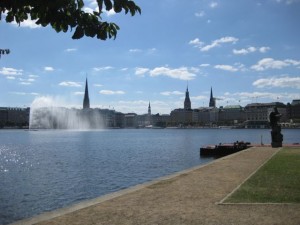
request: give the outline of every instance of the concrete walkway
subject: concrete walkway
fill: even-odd
[[[67,208],[35,217],[31,219],[21,221],[14,224],[34,224],[45,225],[64,224],[68,225],[72,224],[89,225],[93,224],[106,225],[141,225],[168,224],[172,225],[181,224],[198,224],[224,225],[241,224],[245,225],[249,224],[283,224],[287,225],[291,224],[300,225],[300,204],[241,204],[223,205],[218,203],[244,181],[279,150],[268,147],[254,147],[227,157],[222,158],[204,166],[197,167],[154,182],[142,185],[86,202]]]

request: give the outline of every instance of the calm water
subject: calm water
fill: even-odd
[[[0,224],[5,224],[51,210],[59,208],[84,200],[96,197],[119,190],[188,168],[212,161],[212,158],[199,158],[199,147],[208,144],[216,144],[220,142],[233,142],[237,140],[249,141],[253,143],[260,143],[262,137],[264,143],[270,143],[270,130],[198,129],[179,129],[129,130],[121,129],[119,130],[77,131],[59,131],[55,130],[45,131],[0,130]],[[283,130],[284,142],[289,143],[300,142],[300,130]]]

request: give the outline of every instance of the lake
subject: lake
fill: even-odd
[[[262,129],[150,129],[112,129],[110,130],[76,131],[60,130],[43,130],[35,131],[13,130],[0,130],[0,224],[6,224],[44,212],[49,211],[85,200],[97,197],[183,170],[199,165],[211,162],[214,158],[201,158],[199,154],[199,148],[204,145],[240,141],[247,141],[253,143],[260,143],[271,144],[270,130]],[[300,129],[287,129],[282,131],[284,138],[284,143],[299,143]]]

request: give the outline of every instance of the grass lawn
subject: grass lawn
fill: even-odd
[[[228,198],[225,201],[225,203],[300,203],[300,148],[283,148],[274,156],[261,168],[251,177],[236,191]]]

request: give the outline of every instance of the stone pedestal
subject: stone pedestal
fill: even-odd
[[[273,148],[282,147],[283,135],[281,133],[281,127],[277,125],[278,126],[274,126],[272,127],[271,136],[272,140],[271,145]]]

